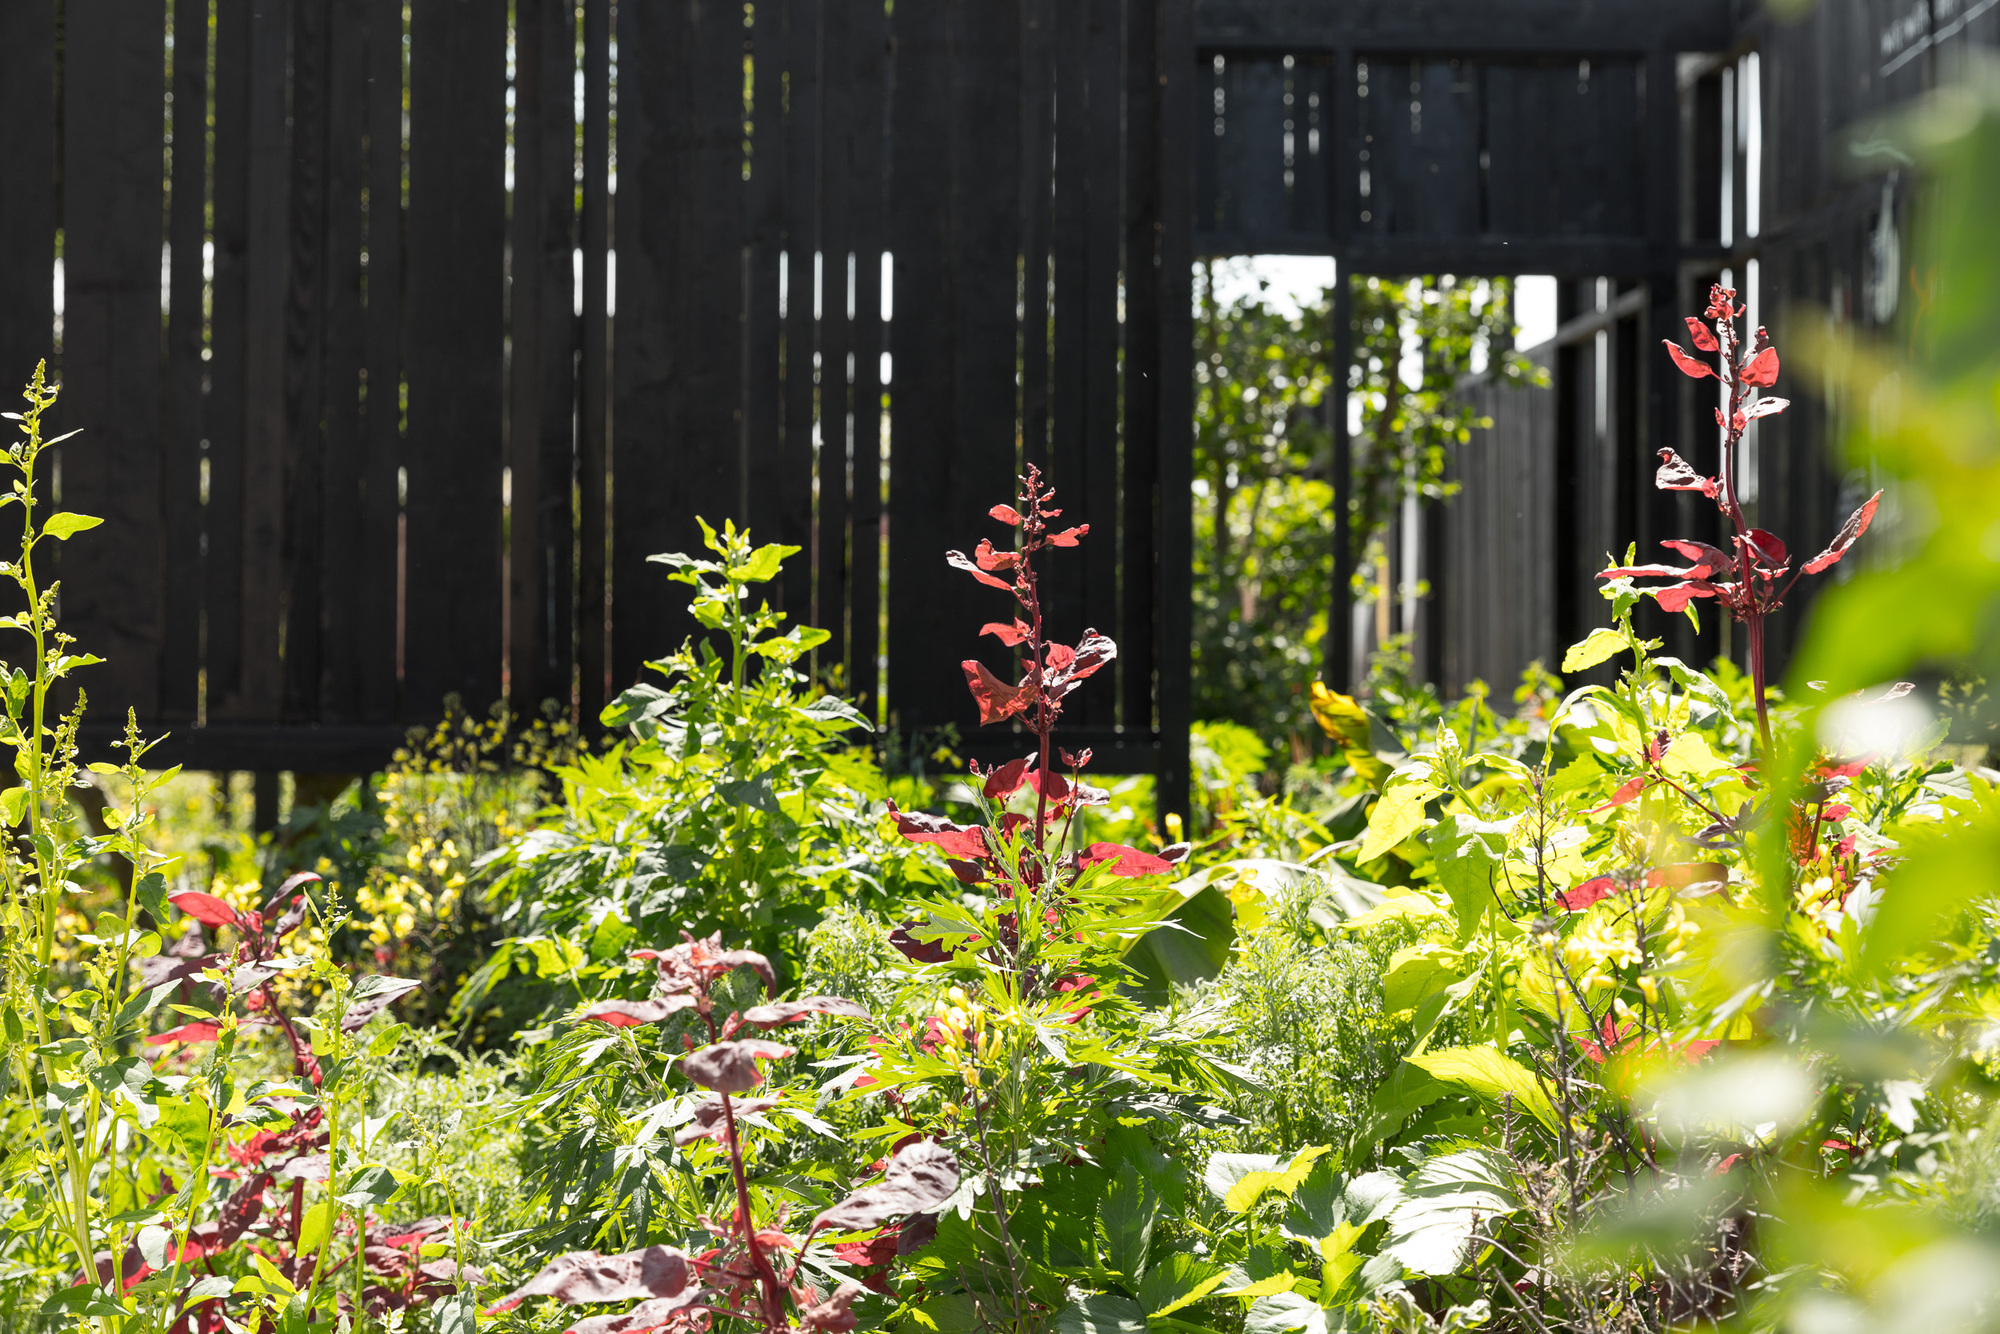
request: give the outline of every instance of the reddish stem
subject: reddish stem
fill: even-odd
[[[762,1289],[768,1330],[775,1334],[787,1328],[783,1291],[774,1269],[756,1239],[746,1175],[730,1098],[727,1093],[718,1091],[724,1113],[726,1139],[739,1205],[738,1212],[742,1236]]]

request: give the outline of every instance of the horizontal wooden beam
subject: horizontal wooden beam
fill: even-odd
[[[1216,257],[1245,254],[1329,255],[1349,266],[1351,272],[1385,275],[1450,274],[1462,276],[1477,275],[1550,274],[1560,277],[1641,277],[1657,270],[1661,262],[1646,239],[1590,237],[1561,238],[1495,237],[1439,238],[1371,238],[1344,243],[1325,235],[1240,235],[1201,233],[1197,235],[1197,253]]]
[[[1346,47],[1362,51],[1491,54],[1585,54],[1652,50],[1705,51],[1725,49],[1732,44],[1735,27],[1730,0],[1695,0],[1663,6],[1644,0],[1603,0],[1591,5],[1574,0],[1429,0],[1415,4],[1402,0],[1195,0],[1196,44],[1201,50],[1329,50]]]

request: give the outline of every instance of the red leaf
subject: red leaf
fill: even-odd
[[[983,884],[987,878],[985,870],[981,865],[973,861],[947,857],[946,862],[947,869],[961,882],[971,884]]]
[[[933,1212],[955,1193],[961,1176],[955,1159],[947,1149],[932,1140],[919,1140],[900,1149],[887,1165],[882,1183],[861,1189],[815,1217],[812,1230],[859,1231],[875,1228],[902,1216]]]
[[[1692,540],[1666,540],[1661,544],[1696,564],[1689,572],[1694,577],[1705,577],[1720,574],[1726,576],[1734,570],[1735,561],[1729,554],[1709,544]]]
[[[1030,766],[1035,762],[1035,756],[1028,756],[999,765],[987,778],[982,790],[984,796],[992,800],[1005,800],[1023,786]]]
[[[1648,780],[1648,775],[1642,774],[1629,780],[1618,789],[1608,801],[1593,809],[1586,813],[1595,814],[1627,804],[1640,795]]]
[[[762,1039],[747,1039],[714,1043],[688,1056],[681,1067],[692,1083],[721,1093],[734,1094],[747,1092],[763,1081],[763,1075],[757,1064],[758,1060],[775,1060],[795,1055],[795,1048]]]
[[[1125,845],[1101,842],[1090,845],[1081,858],[1082,865],[1088,867],[1107,862],[1111,862],[1110,873],[1122,877],[1148,876],[1162,874],[1171,870],[1173,864],[1159,857]]]
[[[889,813],[895,818],[900,835],[911,842],[932,843],[949,855],[979,859],[987,857],[984,832],[979,828],[957,824],[942,816],[919,812],[902,812],[891,800],[888,804]]]
[[[1712,377],[1715,373],[1711,367],[1686,353],[1673,340],[1662,340],[1675,364],[1683,373],[1693,378]]]
[[[1029,685],[1011,686],[994,676],[977,660],[964,660],[961,665],[966,675],[968,687],[980,707],[981,725],[990,725],[1025,711],[1034,701],[1034,689]]]
[[[1059,772],[1038,770],[1027,775],[1027,783],[1039,796],[1046,796],[1051,802],[1066,802],[1074,792],[1071,785]]]
[[[1747,421],[1780,413],[1790,406],[1789,400],[1778,397],[1762,397],[1742,414]]]
[[[974,552],[974,559],[979,569],[989,571],[998,571],[1014,569],[1019,565],[1019,557],[1017,553],[1009,551],[997,551],[989,540],[983,538]]]
[[[1022,522],[1020,514],[1010,506],[1003,504],[999,504],[992,507],[989,511],[989,516],[994,519],[1013,526],[1019,526]]]
[[[1874,757],[1868,756],[1828,769],[1822,777],[1829,778],[1844,777],[1853,778],[1864,772],[1873,761]]]
[[[1707,1040],[1692,1040],[1682,1045],[1679,1050],[1681,1055],[1690,1063],[1696,1063],[1721,1044],[1720,1039],[1709,1039]]]
[[[1052,535],[1048,539],[1051,545],[1062,547],[1076,547],[1082,537],[1089,533],[1089,524],[1083,524]]]
[[[1822,812],[1820,817],[1822,821],[1832,823],[1845,818],[1853,812],[1850,804],[1837,804],[1825,808]]]
[[[1721,350],[1718,341],[1709,328],[1698,317],[1684,317],[1694,346],[1700,351],[1715,352]]]
[[[1751,528],[1747,533],[1744,540],[1752,548],[1761,564],[1771,568],[1783,567],[1788,561],[1789,553],[1786,544],[1776,535],[1760,528]]]
[[[1017,619],[1010,624],[1000,623],[988,623],[982,626],[979,632],[982,635],[992,635],[1008,646],[1015,646],[1027,640],[1030,634],[1030,628]]]
[[[243,920],[237,911],[215,896],[199,891],[186,891],[169,896],[169,902],[185,913],[210,926],[240,926]]]
[[[987,573],[981,569],[962,553],[954,550],[946,552],[948,564],[971,574],[980,582],[989,586],[1012,592],[1012,585],[1006,581]]]
[[[1804,566],[1803,573],[1818,573],[1838,562],[1859,537],[1865,533],[1875,514],[1882,492],[1878,491],[1850,517],[1829,546]]]
[[[658,999],[634,1001],[612,1000],[597,1003],[584,1012],[582,1019],[599,1021],[615,1027],[633,1027],[661,1022],[675,1013],[696,1006],[697,1000],[694,995],[685,993]]]
[[[1609,876],[1600,876],[1585,881],[1568,891],[1557,895],[1558,902],[1567,910],[1573,912],[1580,911],[1608,897],[1617,891],[1617,882]]]
[[[144,1040],[145,1044],[159,1046],[179,1042],[214,1041],[219,1037],[220,1029],[216,1024],[195,1022],[186,1024],[159,1034],[147,1036]]]
[[[530,1297],[548,1296],[563,1304],[606,1303],[642,1297],[669,1297],[688,1289],[693,1275],[684,1253],[662,1246],[655,1246],[608,1257],[592,1252],[571,1253],[554,1260],[525,1284],[484,1311],[490,1316],[513,1310]]]
[[[1657,489],[1699,491],[1712,498],[1718,489],[1715,479],[1702,476],[1672,449],[1662,449],[1657,452],[1662,464],[1656,472],[1655,484]]]
[[[1779,358],[1775,348],[1767,347],[1743,364],[1739,379],[1742,384],[1761,387],[1769,387],[1774,385],[1779,375]]]
[[[1670,614],[1679,614],[1694,598],[1715,596],[1716,590],[1708,584],[1699,580],[1691,580],[1686,582],[1649,590],[1662,610]]]
[[[867,1009],[852,1000],[830,996],[809,996],[793,1000],[774,1002],[753,1007],[742,1012],[743,1020],[763,1029],[799,1022],[814,1014],[863,1019],[871,1018]]]

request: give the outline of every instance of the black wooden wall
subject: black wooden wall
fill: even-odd
[[[63,552],[63,616],[106,663],[87,684],[95,701],[176,733],[164,756],[201,767],[348,771],[372,764],[455,693],[469,708],[556,700],[586,717],[689,631],[684,594],[647,555],[698,548],[697,514],[804,548],[774,592],[786,611],[834,633],[815,666],[906,733],[954,724],[981,751],[958,663],[1005,604],[945,567],[943,551],[1002,534],[982,516],[1037,461],[1093,536],[1057,573],[1056,631],[1100,629],[1122,645],[1115,675],[1079,694],[1070,717],[1104,764],[1185,777],[1190,170],[1183,143],[1193,59],[1187,5],[1169,0],[823,0],[402,4],[400,0],[23,0],[0,7],[0,115],[12,144],[0,236],[0,376],[20,381],[47,354],[64,382],[62,503],[110,522]]]

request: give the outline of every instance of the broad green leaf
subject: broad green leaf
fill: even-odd
[[[477,1306],[475,1294],[469,1287],[452,1294],[441,1301],[434,1309],[434,1321],[432,1328],[436,1334],[475,1334],[477,1326],[476,1316]]]
[[[1582,671],[1600,665],[1629,647],[1624,635],[1612,628],[1600,628],[1593,631],[1585,640],[1573,645],[1567,650],[1561,666],[1562,673]]]
[[[0,818],[9,827],[18,827],[24,818],[28,799],[31,794],[29,788],[23,785],[11,787],[0,792]]]
[[[1430,846],[1437,865],[1438,880],[1452,900],[1458,923],[1460,941],[1469,940],[1490,908],[1497,902],[1495,881],[1505,856],[1508,831],[1514,821],[1485,822],[1461,811],[1444,817],[1433,833]]]
[[[1167,1316],[1207,1296],[1227,1278],[1227,1271],[1219,1264],[1185,1253],[1177,1253],[1150,1265],[1138,1293],[1139,1302],[1152,1318]]]
[[[1459,951],[1434,943],[1425,943],[1399,950],[1390,956],[1388,972],[1383,976],[1383,1009],[1391,1013],[1414,1009],[1433,994],[1463,976],[1464,956]]]
[[[1098,1294],[1075,1299],[1058,1314],[1056,1325],[1057,1334],[1145,1334],[1147,1327],[1145,1313],[1137,1303],[1128,1298],[1110,1294]]]
[[[1140,1176],[1134,1164],[1127,1160],[1113,1180],[1099,1209],[1098,1222],[1104,1239],[1104,1255],[1107,1266],[1137,1283],[1145,1274],[1152,1233],[1160,1211],[1160,1200],[1150,1183]]]
[[[795,546],[770,544],[755,549],[745,562],[728,570],[728,577],[732,580],[742,582],[765,582],[775,577],[779,572],[783,560],[798,553],[802,548]]]
[[[1202,981],[1220,974],[1236,942],[1235,907],[1222,889],[1212,886],[1196,890],[1160,919],[1165,924],[1132,941],[1124,959],[1138,975],[1138,983],[1127,990],[1146,1004],[1164,1005],[1175,986]],[[1187,881],[1166,891],[1170,896],[1182,893]]]
[[[1205,1187],[1219,1201],[1224,1200],[1240,1179],[1254,1172],[1276,1172],[1281,1161],[1276,1155],[1262,1154],[1215,1153],[1210,1156],[1205,1166],[1203,1178]]]
[[[1480,1222],[1511,1214],[1520,1208],[1513,1169],[1501,1153],[1481,1148],[1469,1148],[1425,1160],[1405,1185],[1404,1197],[1393,1209],[1381,1254],[1394,1257],[1405,1269],[1427,1276],[1440,1277],[1454,1273],[1464,1261],[1475,1228]]]
[[[44,535],[64,541],[76,533],[89,530],[104,522],[100,518],[69,512],[59,512],[50,516],[43,526]]]
[[[1442,793],[1442,789],[1430,780],[1428,763],[1400,770],[1390,777],[1381,797],[1370,816],[1366,836],[1356,856],[1356,864],[1365,864],[1394,849],[1423,825],[1425,804]]]
[[[1305,1181],[1315,1162],[1330,1151],[1329,1146],[1308,1146],[1298,1151],[1282,1169],[1253,1170],[1239,1177],[1223,1196],[1223,1208],[1238,1214],[1247,1212],[1269,1191],[1288,1198]]]
[[[1733,761],[1717,754],[1699,733],[1685,732],[1674,740],[1662,755],[1660,763],[1663,771],[1672,776],[1703,780],[1721,773],[1733,772],[1737,766]]]
[[[329,1198],[322,1198],[305,1210],[300,1227],[297,1246],[298,1252],[302,1254],[317,1251],[330,1235],[335,1207],[334,1201]]]
[[[1287,1291],[1258,1297],[1244,1318],[1243,1334],[1287,1334],[1291,1331],[1302,1331],[1306,1334],[1326,1334],[1329,1329],[1329,1313],[1317,1303],[1295,1293]]]
[[[1406,1063],[1417,1067],[1437,1081],[1498,1104],[1503,1097],[1511,1097],[1515,1106],[1529,1113],[1553,1131],[1556,1127],[1556,1114],[1548,1095],[1535,1073],[1491,1046],[1473,1046],[1422,1053],[1406,1057]]]

